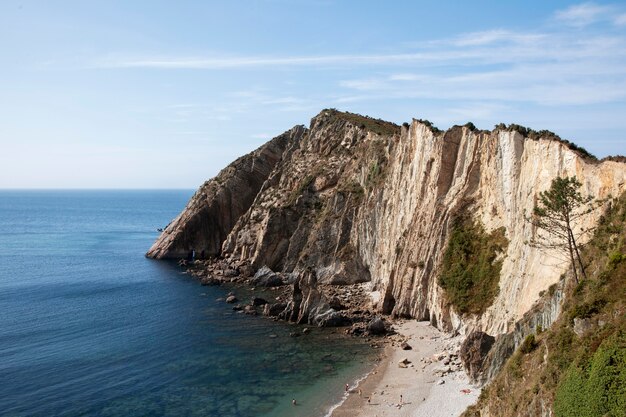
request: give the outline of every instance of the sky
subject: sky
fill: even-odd
[[[496,123],[517,123],[537,130],[549,129],[600,157],[626,153],[626,2],[514,1],[376,1],[360,0],[140,1],[56,1],[0,0],[0,188],[195,188],[237,158],[297,124],[306,124],[324,108],[335,108],[401,123],[413,118],[430,120],[441,129],[471,121],[480,129],[492,129]]]

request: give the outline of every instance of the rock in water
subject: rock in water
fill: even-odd
[[[251,305],[256,306],[260,306],[268,304],[266,303],[268,302],[264,299],[259,297],[252,297],[251,301]]]

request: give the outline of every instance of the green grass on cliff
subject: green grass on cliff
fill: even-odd
[[[453,223],[448,245],[444,256],[441,273],[438,282],[445,291],[448,302],[452,304],[460,314],[479,314],[485,311],[493,302],[499,290],[498,284],[502,262],[498,257],[508,247],[508,242],[504,235],[503,227],[487,234],[482,225],[468,218],[463,217],[456,219]]]
[[[400,126],[390,122],[353,113],[347,112],[342,112],[335,109],[324,109],[327,111],[333,116],[359,127],[380,135],[386,136],[400,134]]]
[[[584,247],[583,254],[589,278],[574,287],[572,283],[566,290],[566,297],[560,317],[550,330],[537,332],[534,336],[536,348],[525,352],[520,348],[507,362],[495,379],[483,391],[477,405],[469,408],[465,413],[465,417],[480,417],[480,409],[489,408],[490,414],[503,417],[540,415],[542,407],[552,409],[555,417],[626,417],[626,193],[618,199],[614,199],[595,232],[593,239]],[[574,321],[585,320],[590,328],[585,332],[574,332]]]

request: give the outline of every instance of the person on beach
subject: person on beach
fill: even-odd
[[[292,399],[292,405],[296,406],[297,404],[297,403],[296,399]]]
[[[401,393],[400,398],[400,405],[403,405],[403,397]]]
[[[345,386],[345,392],[347,393],[349,390],[349,384],[346,383]]]

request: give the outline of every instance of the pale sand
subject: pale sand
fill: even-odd
[[[412,321],[398,322],[394,327],[400,336],[394,336],[395,344],[387,346],[381,364],[364,380],[357,387],[353,387],[345,402],[332,412],[332,417],[380,417],[387,416],[428,417],[459,416],[467,407],[475,402],[480,392],[480,389],[469,384],[467,377],[463,371],[455,372],[442,377],[433,375],[434,370],[444,368],[444,364],[434,359],[432,363],[419,361],[423,358],[432,360],[436,354],[444,352],[458,353],[459,338],[452,339],[425,322]],[[411,345],[412,350],[401,350],[398,340],[405,340]],[[400,368],[397,363],[406,357],[412,363],[406,368]],[[470,390],[469,395],[460,391]],[[400,406],[400,395],[404,397]],[[360,388],[362,396],[357,393]],[[441,380],[446,381],[439,386]],[[370,396],[370,403],[366,400]]]

